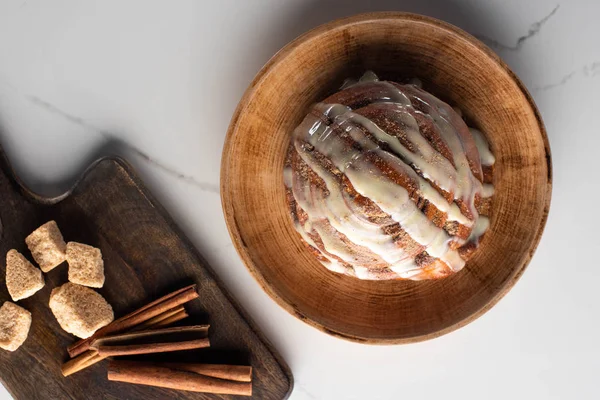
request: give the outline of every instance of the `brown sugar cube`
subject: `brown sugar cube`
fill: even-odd
[[[63,239],[62,235],[55,221],[50,221],[41,226],[28,236],[25,240],[28,247],[31,252],[34,259],[38,264],[43,272],[48,272],[60,264],[65,260],[66,244]]]
[[[67,243],[66,258],[69,266],[68,271],[68,279],[70,282],[90,287],[101,288],[104,284],[105,279],[104,272],[104,265],[100,249],[76,242],[71,242]]]
[[[63,330],[76,336],[84,339],[90,337],[99,329],[113,321],[114,317],[112,307],[108,303],[100,294],[89,288],[69,282],[61,286],[52,290],[49,303],[50,308]]]
[[[0,308],[0,348],[10,351],[15,351],[26,341],[32,320],[31,313],[25,309],[11,302],[7,301]]]
[[[44,279],[41,270],[32,264],[20,253],[13,249],[6,254],[6,284],[11,298],[16,301],[32,296],[34,294],[44,286]]]

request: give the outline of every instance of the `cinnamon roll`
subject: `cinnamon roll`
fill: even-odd
[[[373,72],[368,72],[358,81],[346,81],[341,90],[313,106],[307,116],[294,131],[285,162],[284,179],[290,212],[295,228],[308,248],[323,265],[332,271],[363,279],[430,279],[441,278],[461,270],[488,228],[490,204],[493,193],[492,180],[494,157],[482,133],[467,126],[458,111],[421,88],[418,81],[407,84],[379,80]]]

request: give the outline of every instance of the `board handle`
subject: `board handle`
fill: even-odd
[[[37,195],[29,190],[16,175],[6,155],[0,145],[0,240],[5,240],[4,235],[10,227],[11,232],[18,227],[31,225],[24,222],[29,221],[33,224],[38,215],[38,209],[34,204],[49,204],[47,200]],[[0,260],[3,255],[0,254]]]
[[[0,192],[3,198],[8,196],[17,194],[22,195],[28,191],[16,176],[12,167],[1,145],[0,146]],[[10,207],[11,202],[6,201],[0,201],[0,207]]]
[[[71,188],[67,191],[60,194],[47,197],[39,194],[29,188],[19,177],[15,172],[8,158],[0,144],[0,210],[5,207],[14,207],[16,201],[23,201],[35,204],[48,205],[53,205],[67,197],[72,189]],[[9,198],[13,198],[12,203]]]
[[[5,224],[8,223],[10,209],[14,207],[16,198],[21,197],[20,194],[22,187],[15,177],[13,170],[1,146],[0,147],[0,240],[2,240],[4,236]]]

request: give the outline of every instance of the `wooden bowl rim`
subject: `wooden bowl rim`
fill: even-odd
[[[312,29],[293,40],[277,52],[262,68],[255,77],[241,99],[231,119],[222,151],[220,189],[222,206],[226,224],[236,250],[251,274],[265,292],[278,304],[293,316],[325,333],[335,337],[354,342],[376,345],[387,345],[415,343],[436,338],[458,329],[474,321],[488,311],[509,292],[525,271],[538,246],[547,221],[552,191],[552,168],[551,153],[547,133],[538,109],[531,95],[522,82],[506,64],[488,47],[472,35],[453,25],[435,18],[407,12],[370,12],[334,20]],[[233,138],[238,130],[238,120],[247,107],[259,83],[270,73],[274,66],[281,62],[293,51],[302,44],[318,37],[325,32],[353,25],[386,21],[384,20],[396,21],[400,20],[437,27],[468,42],[482,52],[506,72],[517,85],[525,97],[535,116],[544,145],[548,172],[548,179],[545,196],[544,213],[535,233],[530,252],[514,270],[514,274],[483,307],[461,320],[451,325],[433,332],[408,338],[374,338],[348,334],[322,324],[304,315],[279,296],[275,289],[264,277],[251,258],[238,228],[233,211],[233,202],[229,187],[229,160],[227,156],[233,144]]]

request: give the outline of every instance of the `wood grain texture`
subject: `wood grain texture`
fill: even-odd
[[[164,210],[144,187],[127,164],[119,159],[104,159],[91,166],[69,194],[56,199],[42,199],[21,186],[0,149],[0,217],[3,229],[0,241],[0,253],[3,257],[9,249],[14,248],[31,258],[24,242],[25,236],[47,220],[56,220],[66,240],[88,243],[101,249],[105,262],[106,284],[99,291],[111,303],[117,316],[124,315],[157,298],[189,284],[197,283],[200,297],[186,306],[190,314],[185,324],[210,324],[211,348],[153,356],[165,358],[160,361],[251,365],[253,369],[253,398],[278,400],[289,396],[294,382],[289,369],[225,290],[208,266]],[[66,378],[61,376],[61,364],[68,359],[66,347],[77,339],[62,330],[48,307],[49,295],[53,288],[67,281],[67,265],[63,264],[45,275],[46,285],[40,292],[18,303],[33,313],[33,321],[29,336],[23,346],[13,353],[0,350],[0,380],[16,399],[230,399],[239,397],[227,395],[212,395],[133,385],[107,381],[106,360]],[[0,285],[0,298],[2,302],[10,298],[5,285]]]
[[[338,20],[315,29],[295,40],[274,56],[257,76],[242,99],[232,119],[223,153],[221,176],[222,203],[228,227],[236,248],[247,266],[266,292],[288,311],[302,320],[332,335],[359,342],[383,344],[407,343],[434,338],[463,326],[487,311],[511,288],[523,272],[534,252],[546,221],[551,197],[551,162],[549,145],[542,121],[533,101],[521,82],[495,54],[480,42],[456,27],[431,18],[405,13],[374,13]],[[363,281],[330,272],[320,265],[302,244],[288,214],[282,172],[286,150],[293,130],[306,114],[309,106],[336,91],[346,77],[358,77],[366,70],[372,70],[384,79],[395,80],[417,77],[423,81],[425,89],[462,110],[470,124],[486,134],[496,158],[494,178],[495,193],[490,228],[481,245],[462,271],[445,279],[433,281]]]

